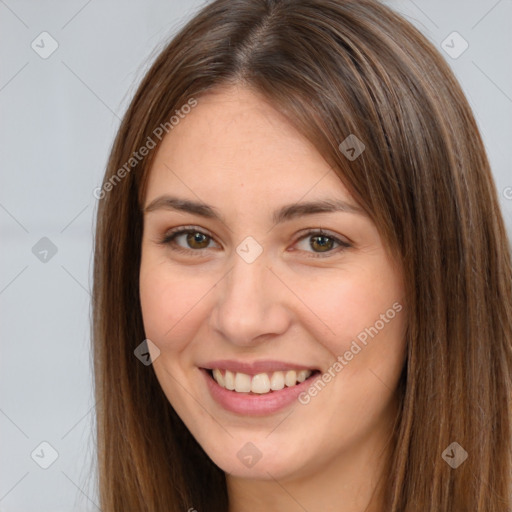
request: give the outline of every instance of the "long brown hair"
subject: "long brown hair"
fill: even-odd
[[[399,388],[401,404],[395,431],[395,445],[384,481],[385,511],[458,512],[503,512],[511,510],[512,278],[510,249],[486,153],[468,102],[444,59],[419,31],[389,8],[372,0],[217,0],[204,7],[164,48],[142,81],[124,117],[112,149],[99,199],[94,264],[93,335],[100,504],[103,512],[203,510],[226,512],[228,505],[225,476],[198,445],[166,399],[151,366],[144,366],[134,355],[134,350],[145,339],[138,290],[142,229],[142,202],[149,169],[159,143],[155,129],[168,123],[175,111],[214,87],[238,84],[258,92],[311,141],[373,220],[389,250],[402,262],[406,286],[407,326],[407,358]],[[454,441],[468,453],[468,458],[455,470],[443,460],[442,453]],[[338,145],[352,133],[365,144],[365,151],[351,162]],[[145,157],[134,156],[150,139],[157,144]]]

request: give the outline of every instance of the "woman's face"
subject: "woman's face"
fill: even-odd
[[[234,477],[291,479],[364,457],[369,461],[384,443],[396,410],[396,388],[405,358],[405,309],[401,273],[388,257],[376,227],[360,209],[320,153],[262,99],[246,89],[234,87],[199,97],[197,105],[164,138],[151,170],[146,194],[140,275],[141,304],[146,336],[157,348],[152,350],[154,371],[168,399],[197,441],[219,467]]]

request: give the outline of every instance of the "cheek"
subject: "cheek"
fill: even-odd
[[[391,274],[388,267],[388,274],[353,273],[350,278],[341,279],[339,283],[333,282],[332,290],[337,290],[330,294],[328,301],[320,301],[320,295],[312,296],[318,306],[318,315],[328,323],[335,334],[318,339],[332,355],[321,378],[330,390],[325,393],[318,391],[323,389],[322,383],[308,390],[301,403],[307,403],[319,394],[318,405],[326,409],[333,404],[333,396],[337,407],[341,407],[353,412],[354,417],[361,418],[348,426],[342,419],[336,420],[344,424],[339,428],[346,429],[354,428],[353,432],[355,436],[358,429],[366,429],[369,416],[376,422],[391,398],[402,369],[406,352],[405,333],[405,309],[400,281]]]
[[[380,339],[401,338],[404,313],[396,311],[402,308],[402,290],[400,282],[388,267],[386,272],[380,272],[379,266],[371,271],[356,271],[352,268],[350,272],[337,271],[337,274],[328,274],[314,280],[310,279],[300,281],[304,287],[297,294],[307,298],[305,304],[315,315],[311,317],[310,329],[316,331],[316,339],[326,347],[331,354],[339,355],[350,349],[351,341],[359,339],[363,347],[365,341],[376,339],[377,331]]]
[[[194,329],[200,324],[200,318],[203,314],[201,306],[202,299],[214,285],[206,276],[205,280],[171,269],[168,265],[157,262],[153,264],[142,261],[139,281],[141,308],[146,336],[159,346],[161,350],[179,351],[186,343]]]

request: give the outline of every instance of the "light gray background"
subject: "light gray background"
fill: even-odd
[[[0,0],[0,108],[1,152],[0,225],[2,240],[0,287],[1,328],[0,405],[0,512],[98,511],[94,477],[94,421],[89,330],[92,240],[96,200],[91,193],[101,182],[108,153],[120,119],[138,83],[157,51],[203,2],[168,0],[137,1],[106,0],[72,1]],[[438,47],[455,71],[472,106],[486,144],[509,233],[512,232],[512,184],[511,161],[512,129],[511,0],[388,0],[388,4],[404,14]],[[455,60],[441,49],[441,42],[455,30],[469,43],[469,48]],[[48,38],[42,44],[40,34],[46,30],[58,43],[58,49],[45,60],[31,48],[32,43],[49,48]],[[31,248],[43,237],[49,238],[58,251],[54,254],[35,254]],[[33,460],[50,462],[51,452],[42,442],[50,443],[59,456],[48,469],[43,469]]]

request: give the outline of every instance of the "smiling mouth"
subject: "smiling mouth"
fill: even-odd
[[[221,387],[225,389],[236,393],[260,395],[270,394],[285,388],[293,387],[309,379],[313,378],[320,373],[318,370],[294,370],[278,371],[253,375],[246,374],[241,372],[232,372],[228,370],[216,368],[212,370],[208,369],[206,371],[215,382]]]

